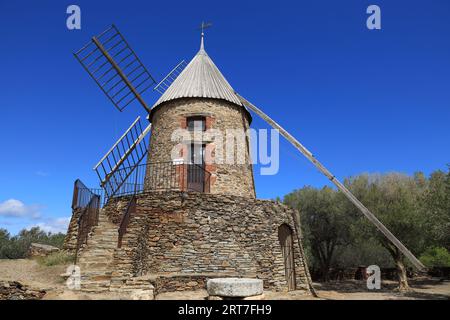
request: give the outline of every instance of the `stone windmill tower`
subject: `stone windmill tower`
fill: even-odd
[[[206,52],[202,33],[200,49],[189,64],[179,63],[159,84],[148,72],[116,27],[112,26],[76,53],[76,57],[120,112],[133,101],[138,101],[148,113],[149,124],[144,129],[138,117],[95,167],[102,189],[89,189],[79,180],[75,181],[72,206],[73,213],[65,243],[66,249],[75,251],[82,274],[82,289],[94,291],[141,289],[145,291],[190,290],[204,287],[207,279],[213,277],[256,277],[264,280],[264,287],[276,290],[298,290],[313,291],[302,246],[299,216],[296,211],[277,202],[256,199],[250,155],[250,142],[246,134],[241,134],[240,142],[230,139],[225,146],[220,143],[230,130],[245,132],[252,122],[248,108],[277,130],[309,160],[419,269],[424,267],[405,246],[333,175],[296,139],[258,108],[234,91]],[[163,95],[150,108],[141,95],[156,84],[154,89]],[[233,153],[232,161],[223,161],[224,151]],[[149,146],[146,138],[150,131],[151,135]],[[234,154],[241,154],[240,160]]]
[[[153,106],[149,115],[149,119],[153,126],[148,158],[147,175],[150,182],[148,188],[154,187],[150,180],[159,168],[152,163],[166,163],[174,160],[173,151],[177,145],[181,146],[178,156],[185,163],[191,164],[186,167],[186,182],[180,183],[184,188],[202,192],[207,191],[213,194],[224,194],[255,198],[255,192],[252,165],[250,160],[249,139],[245,134],[251,124],[251,115],[236,95],[233,89],[208,55],[204,48],[204,36],[202,31],[201,48],[191,61]],[[186,133],[183,137],[184,141],[174,141],[173,136],[179,129],[188,131],[186,140]],[[230,162],[230,155],[224,155],[227,151],[232,153]],[[221,160],[217,161],[216,156],[220,153]],[[230,132],[236,134],[229,139]],[[199,133],[195,138],[194,131]]]

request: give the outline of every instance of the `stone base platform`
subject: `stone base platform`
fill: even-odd
[[[119,247],[118,242],[118,230],[131,197],[127,196],[110,199],[100,212],[99,224],[91,232],[86,244],[80,250],[79,258],[82,277],[82,289],[88,291],[115,291],[124,289],[137,278],[146,277],[148,285],[152,285],[155,294],[178,291],[204,290],[208,279],[226,277],[246,277],[264,280],[264,289],[275,291],[298,290],[310,291],[310,282],[300,236],[297,232],[296,217],[298,212],[278,202],[237,196],[175,191],[164,192],[148,192],[137,195],[135,209],[129,215],[129,219]],[[287,230],[291,241],[288,249],[280,239],[280,229]],[[292,260],[289,266],[285,265],[285,257],[287,251]],[[69,227],[68,238],[72,239],[76,232]]]

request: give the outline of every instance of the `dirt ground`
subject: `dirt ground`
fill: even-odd
[[[409,292],[399,292],[397,289],[398,282],[394,281],[382,281],[381,290],[368,290],[365,281],[360,281],[352,280],[324,283],[314,283],[314,286],[320,298],[334,300],[425,300],[450,300],[450,281],[441,281],[441,279],[426,277],[418,277],[409,281],[411,289]]]
[[[58,275],[65,273],[67,266],[62,265],[54,266],[42,266],[34,260],[26,259],[18,259],[12,260],[4,259],[0,259],[0,280],[18,281],[33,286],[39,287],[45,290],[50,290],[64,287],[64,279]]]
[[[381,290],[368,290],[364,281],[344,281],[324,283],[313,283],[319,298],[306,295],[301,291],[283,292],[275,292],[265,291],[264,295],[267,300],[388,300],[414,300],[431,299],[450,300],[450,281],[441,281],[435,278],[423,277],[410,280],[411,292],[401,293],[396,290],[396,281],[383,281]],[[39,265],[36,261],[27,259],[17,260],[0,260],[0,280],[18,281],[31,286],[48,291],[44,299],[57,300],[81,300],[104,299],[119,299],[122,297],[112,294],[87,294],[74,291],[66,290],[64,281],[59,275],[65,273],[66,266],[54,266],[48,267]],[[206,290],[191,291],[168,293],[163,293],[156,296],[156,300],[176,300],[180,299],[193,300],[201,300],[207,297]]]
[[[394,281],[384,281],[380,290],[368,290],[365,281],[354,281],[350,280],[344,281],[325,283],[327,284],[318,283],[314,283],[314,287],[318,296],[317,298],[307,295],[300,291],[282,292],[276,292],[266,291],[264,293],[266,300],[425,300],[450,300],[450,281],[441,281],[437,279],[423,277],[416,279],[410,281],[411,292],[401,293],[396,290],[397,283]],[[180,299],[195,300],[207,298],[207,290],[198,290],[200,291],[187,292],[163,293],[156,297],[157,300],[176,300]]]

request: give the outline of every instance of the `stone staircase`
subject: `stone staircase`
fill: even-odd
[[[135,258],[133,249],[146,244],[141,243],[138,235],[141,233],[142,225],[146,225],[141,221],[146,216],[132,211],[130,221],[127,227],[127,231],[124,235],[121,248],[116,248],[114,254],[114,269],[112,273],[110,289],[113,292],[119,292],[121,293],[132,292],[132,295],[139,294],[146,296],[153,296],[154,292],[154,288],[152,282],[153,278],[143,275],[136,275],[132,273]]]
[[[111,291],[123,296],[127,299],[138,300],[153,300],[155,293],[155,289],[153,285],[154,281],[154,277],[145,275],[146,276],[131,277],[120,279],[121,284],[118,286],[118,279],[113,276],[113,279],[111,283]]]
[[[111,274],[113,270],[113,262],[114,252],[117,247],[118,235],[117,226],[110,222],[103,209],[100,209],[98,225],[94,227],[89,236],[87,242],[79,251],[77,264],[80,268],[81,274],[81,290],[88,292],[104,292],[109,290],[111,279]]]
[[[118,248],[118,240],[119,234],[117,225],[112,222],[105,213],[105,209],[100,209],[99,216],[98,225],[94,227],[88,236],[87,243],[81,247],[78,253],[77,265],[80,267],[81,277],[81,291],[88,293],[102,293],[111,292],[124,299],[143,300],[152,300],[154,296],[153,278],[145,276],[132,276],[131,271],[133,262],[132,249],[138,242],[136,229],[140,229],[139,220],[139,216],[137,220],[136,213],[132,212],[132,221],[122,241],[122,248]]]

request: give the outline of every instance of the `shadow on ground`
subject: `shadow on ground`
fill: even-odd
[[[314,283],[315,288],[320,298],[327,299],[386,299],[390,300],[405,299],[436,300],[450,300],[450,281],[443,281],[439,279],[422,277],[424,278],[411,279],[409,282],[411,289],[408,291],[399,291],[397,282],[393,281],[382,281],[381,289],[377,290],[368,290],[365,280],[355,280],[335,281],[324,283]]]

